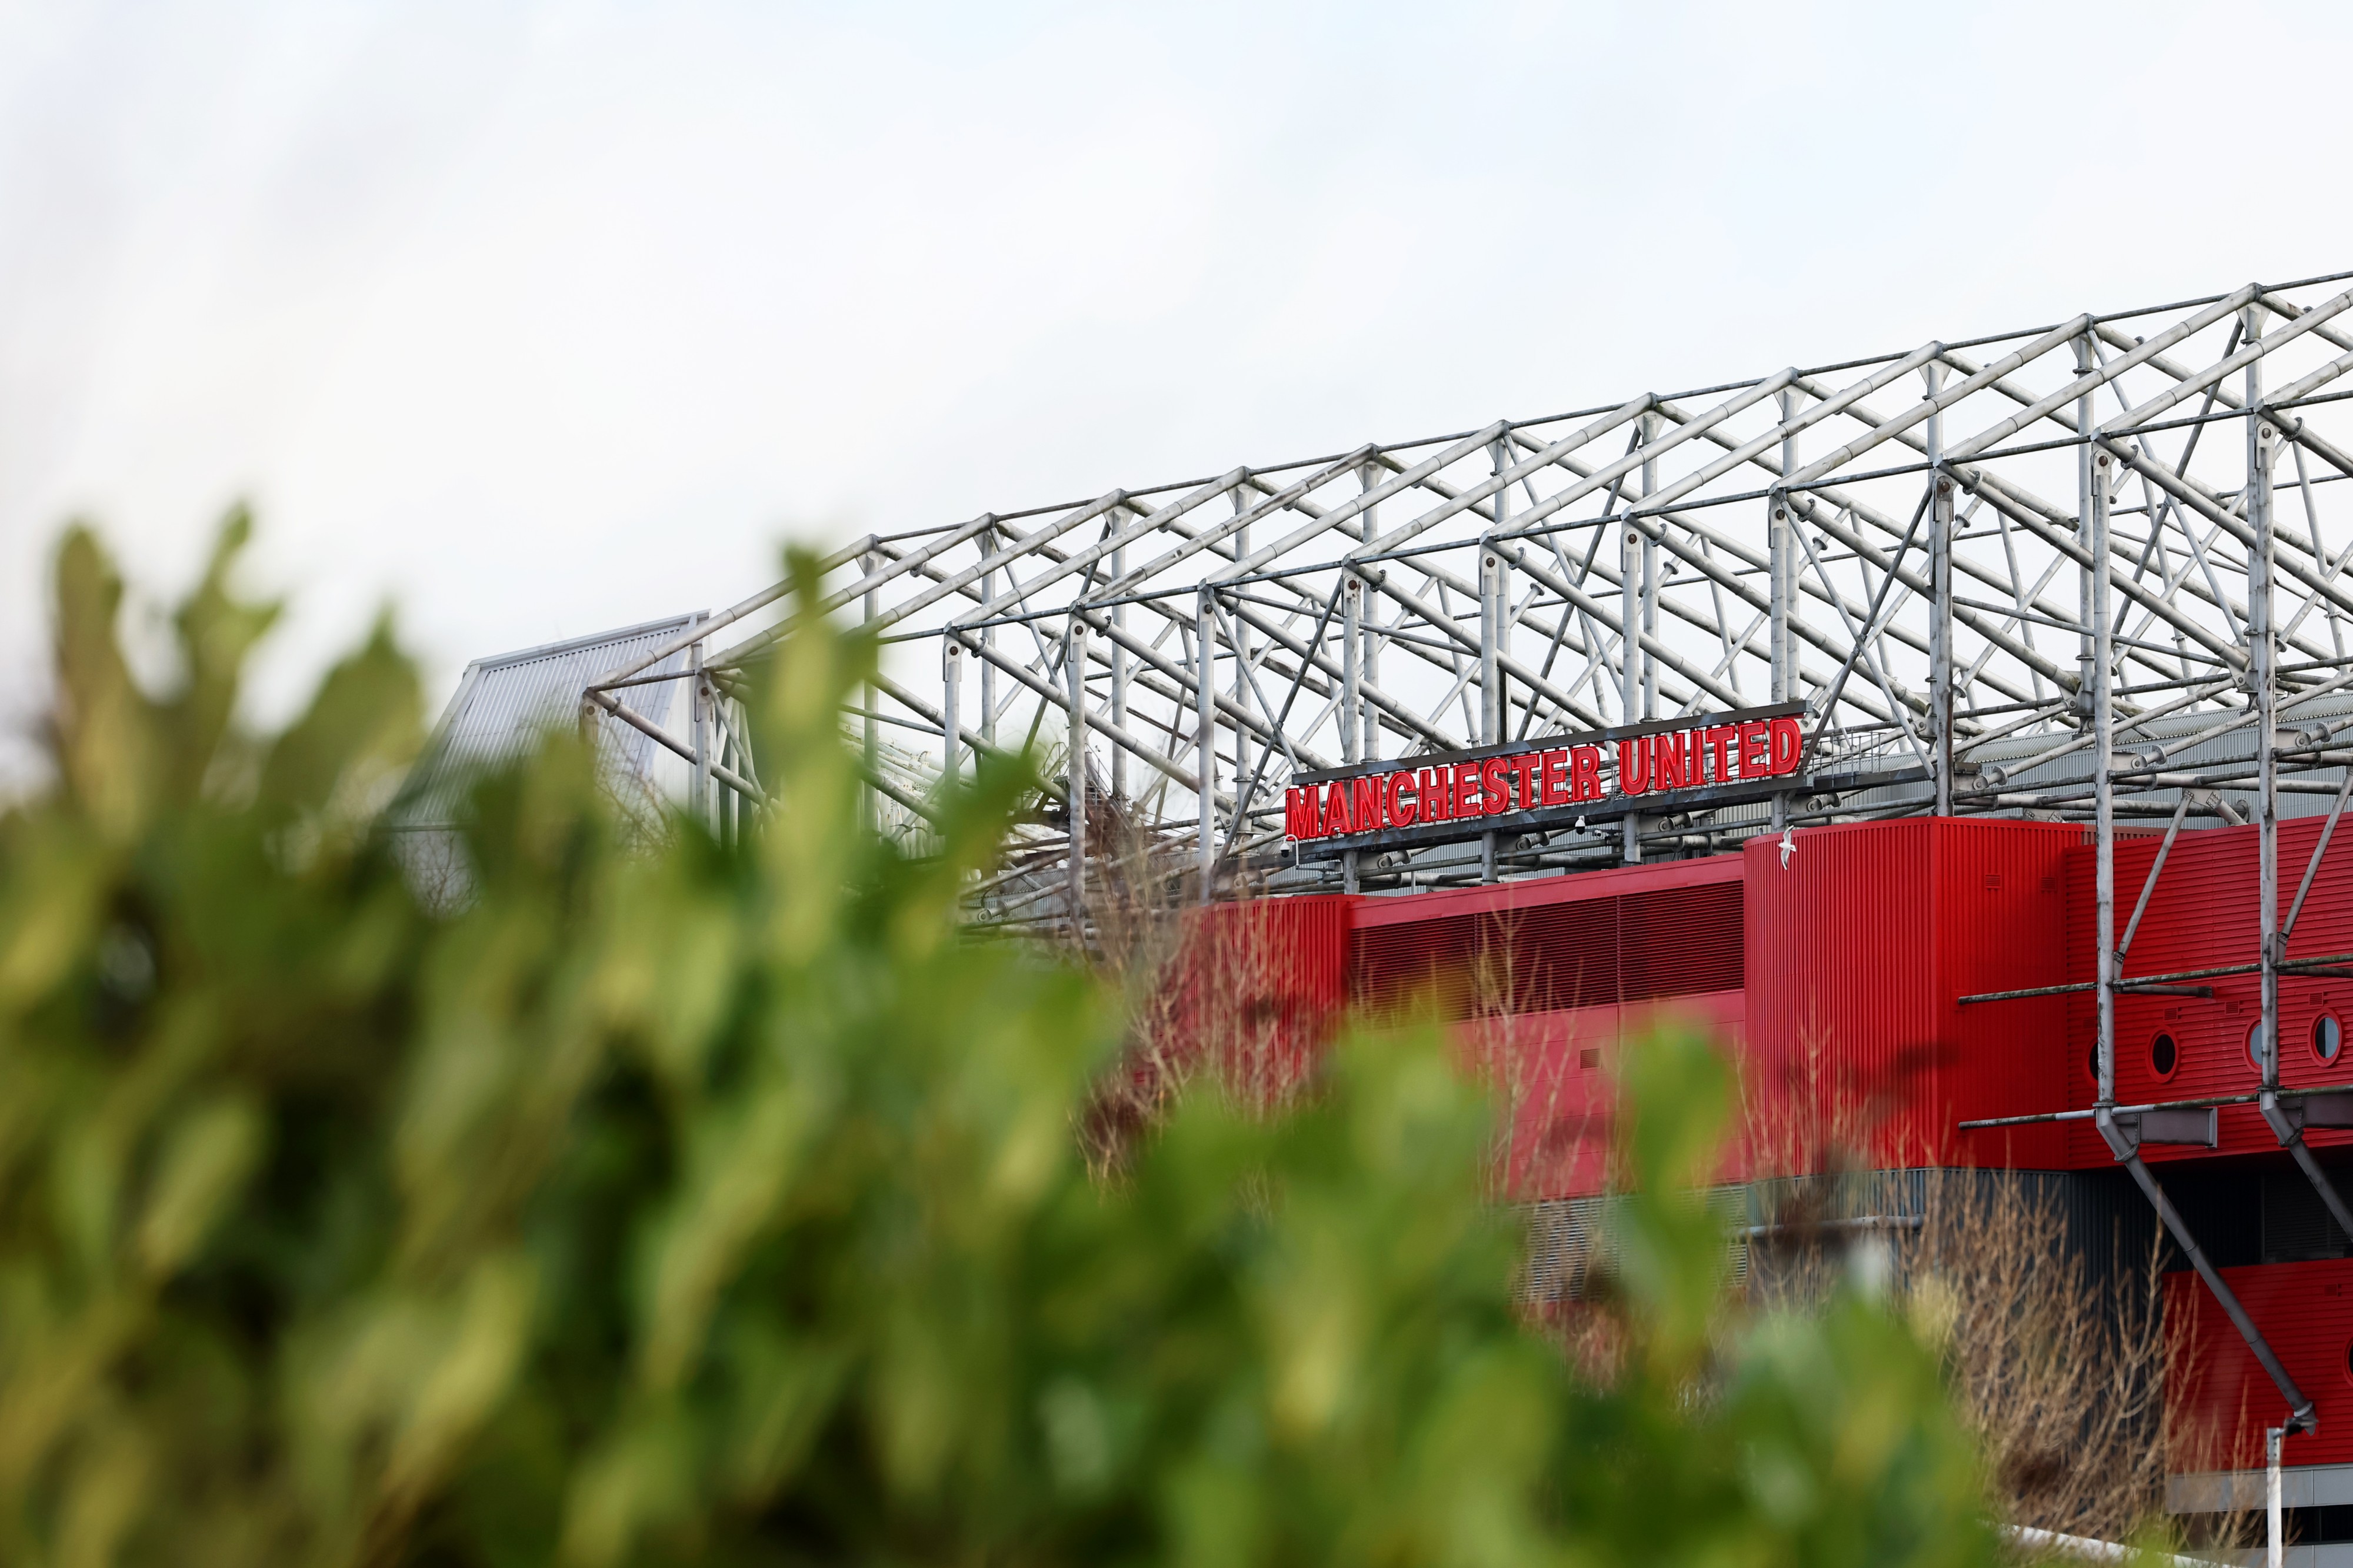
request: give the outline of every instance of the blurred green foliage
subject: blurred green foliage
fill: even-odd
[[[1028,784],[1002,768],[951,805],[939,858],[913,863],[863,833],[837,712],[874,649],[827,630],[790,639],[758,705],[763,760],[781,803],[738,852],[682,822],[666,847],[626,847],[583,750],[565,736],[473,795],[471,899],[455,913],[420,909],[369,823],[419,735],[418,682],[381,626],[283,733],[258,738],[237,723],[239,672],[275,613],[232,592],[240,520],[174,621],[180,676],[162,696],[142,689],[119,649],[121,584],[92,536],[72,532],[58,555],[53,784],[0,815],[0,1560],[9,1563],[953,1563],[1954,1565],[1993,1554],[1976,1466],[1926,1350],[1860,1295],[1813,1319],[1728,1320],[1724,1238],[1689,1189],[1710,1171],[1728,1096],[1724,1066],[1703,1041],[1670,1035],[1632,1054],[1612,1372],[1583,1375],[1514,1302],[1516,1230],[1482,1193],[1490,1116],[1433,1035],[1350,1039],[1307,1102],[1274,1116],[1194,1092],[1107,1184],[1089,1176],[1073,1130],[1123,1032],[1110,992],[1036,952],[958,933],[958,882],[987,862]]]

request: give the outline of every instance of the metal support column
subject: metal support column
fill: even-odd
[[[1481,745],[1494,744],[1502,725],[1498,668],[1502,630],[1499,584],[1502,578],[1502,557],[1492,546],[1483,549],[1480,557],[1480,682],[1482,698],[1478,740]]]
[[[1786,492],[1776,488],[1767,497],[1768,600],[1771,700],[1777,704],[1797,701],[1799,694],[1799,617],[1801,611],[1799,570],[1803,554],[1793,531],[1798,525]],[[1788,428],[1796,418],[1799,393],[1789,386],[1778,394],[1778,405],[1785,433],[1781,440],[1780,470],[1785,478],[1799,467],[1798,433]],[[1787,827],[1788,795],[1777,792],[1771,803],[1771,826],[1777,832]]]
[[[1504,604],[1508,591],[1504,585],[1503,558],[1490,542],[1480,554],[1480,678],[1482,702],[1479,739],[1481,745],[1494,745],[1503,734],[1503,717],[1499,674],[1500,644],[1503,634]],[[1497,839],[1493,831],[1481,836],[1482,882],[1493,883],[1497,878]]]
[[[1359,746],[1360,728],[1357,716],[1362,689],[1360,626],[1363,609],[1363,584],[1351,571],[1345,575],[1342,584],[1342,700],[1340,708],[1343,763],[1352,765],[1361,761]]]
[[[2079,568],[2079,624],[2084,629],[2079,637],[2078,668],[2079,679],[2075,709],[2080,722],[2089,725],[2091,695],[2095,684],[2091,625],[2094,574],[2105,582],[2106,562],[2086,549],[2086,563]],[[2087,388],[2077,399],[2076,416],[2079,510],[2077,517],[2078,542],[2083,544],[2090,528],[2090,497],[2095,481],[2093,469],[2096,425],[2093,391]],[[2088,375],[2096,363],[2092,337],[2086,333],[2073,342],[2078,375]]]
[[[1216,857],[1215,791],[1216,771],[1215,731],[1216,708],[1215,667],[1218,636],[1213,591],[1206,584],[1197,589],[1195,616],[1196,690],[1196,763],[1198,790],[1198,900],[1205,906],[1212,900]]]
[[[1069,831],[1068,899],[1073,942],[1084,943],[1087,837],[1087,765],[1088,734],[1086,700],[1087,631],[1084,621],[1073,615],[1067,626],[1066,670],[1069,690],[1069,740],[1066,783]]]
[[[1356,706],[1357,757],[1366,763],[1380,761],[1380,737],[1377,707],[1369,700],[1360,700]],[[1370,613],[1363,615],[1358,665],[1360,684],[1378,689],[1380,635]],[[1362,537],[1368,540],[1378,536],[1378,505],[1368,505],[1361,515]],[[1377,464],[1369,463],[1359,466],[1358,476],[1362,489],[1368,491],[1378,485],[1383,471]],[[1360,592],[1366,599],[1377,574],[1363,583]]]
[[[1124,729],[1128,714],[1129,659],[1124,643],[1126,608],[1125,603],[1114,603],[1110,609],[1111,634],[1107,649],[1111,664],[1111,719],[1114,729]],[[1114,747],[1111,755],[1111,793],[1113,800],[1126,800],[1128,794],[1128,763],[1125,747]],[[1111,581],[1117,582],[1124,575],[1124,548],[1114,548],[1110,556]]]
[[[1656,639],[1659,630],[1661,565],[1658,542],[1646,527],[1641,535],[1641,631],[1643,639]],[[1640,493],[1644,500],[1656,492],[1657,460],[1647,453],[1660,431],[1660,416],[1646,413],[1641,419],[1641,437],[1646,451],[1640,471]],[[1658,668],[1645,643],[1637,645],[1642,648],[1641,717],[1645,721],[1658,718]]]
[[[1250,626],[1239,611],[1233,617],[1231,652],[1234,663],[1232,700],[1238,710],[1246,714],[1252,710],[1250,674]],[[1233,755],[1238,804],[1241,784],[1251,776],[1251,737],[1249,725],[1238,720],[1233,727]],[[1250,553],[1250,525],[1246,522],[1238,527],[1231,540],[1234,560],[1240,561]],[[1230,493],[1230,502],[1237,516],[1250,509],[1248,487],[1237,486]]]
[[[1794,532],[1799,524],[1785,492],[1777,489],[1768,497],[1768,543],[1771,674],[1771,700],[1778,704],[1799,700],[1799,623],[1801,613],[1799,573],[1804,555]],[[1796,471],[1799,464],[1799,437],[1793,430],[1784,435],[1781,443],[1781,473],[1786,476]],[[1785,427],[1797,417],[1799,393],[1792,387],[1778,394],[1778,406]]]
[[[870,834],[880,830],[881,789],[875,782],[880,776],[879,736],[877,713],[880,700],[879,688],[870,680],[863,687],[861,751],[865,777],[862,792],[861,824]],[[864,595],[862,624],[871,630],[881,616],[880,592],[870,587]],[[871,551],[861,557],[861,570],[871,578],[879,571],[882,558]]]
[[[2094,679],[2091,690],[2092,753],[2095,834],[2095,965],[2098,1081],[2098,1105],[2104,1109],[2115,1104],[2116,989],[2118,973],[2116,925],[2113,692],[2109,677],[2113,639],[2112,596],[2106,573],[2100,571],[2092,575],[2089,628]],[[2092,489],[2082,500],[2088,527],[2088,548],[2094,562],[2105,562],[2109,539],[2109,487],[2113,460],[2105,451],[2094,458],[2089,469]]]
[[[958,633],[951,626],[943,636],[943,747],[942,797],[952,796],[961,779],[961,689],[964,669],[964,648]]]
[[[2257,785],[2260,1011],[2259,1056],[2263,1094],[2274,1095],[2279,1084],[2279,952],[2276,644],[2274,606],[2274,530],[2271,472],[2275,448],[2274,427],[2262,411],[2262,358],[2256,357],[2245,366],[2246,432],[2245,516],[2253,539],[2248,561],[2247,626]],[[2251,343],[2261,335],[2263,310],[2251,305],[2243,317],[2245,340]]]
[[[1940,817],[1952,816],[1954,742],[1953,716],[1955,711],[1951,548],[1953,543],[1954,485],[1943,470],[1942,413],[1931,412],[1926,423],[1926,455],[1931,464],[1930,569],[1931,584],[1929,717],[1933,731],[1934,813]],[[1924,368],[1927,396],[1932,401],[1940,394],[1944,366],[1934,360]]]
[[[980,722],[977,732],[984,742],[993,747],[996,741],[997,703],[996,699],[997,668],[993,658],[995,629],[993,625],[984,625],[977,634],[980,640],[980,678],[979,682]],[[997,595],[997,574],[993,570],[983,573],[980,585],[983,604],[993,602]],[[992,531],[981,536],[980,546],[985,552],[994,548],[994,534]]]
[[[1342,693],[1339,712],[1344,764],[1354,765],[1362,760],[1359,748],[1362,678],[1360,665],[1361,649],[1360,630],[1364,603],[1363,584],[1352,571],[1345,574],[1341,586],[1342,608]],[[1352,848],[1343,852],[1343,891],[1353,894],[1358,891],[1358,852]]]
[[[692,769],[689,804],[695,819],[708,830],[715,826],[713,790],[710,687],[703,671],[705,644],[697,642],[690,653],[691,722]]]
[[[1640,644],[1641,536],[1630,519],[1620,522],[1620,724],[1634,724],[1641,706],[1643,653]],[[1621,819],[1622,858],[1627,865],[1640,862],[1640,815],[1630,810]]]
[[[1508,524],[1509,488],[1497,491],[1493,531],[1481,544],[1481,668],[1482,710],[1480,744],[1490,745],[1499,743],[1505,736],[1506,700],[1500,664],[1510,598],[1505,563],[1493,539]],[[1493,472],[1502,473],[1509,465],[1508,442],[1499,439],[1490,445],[1489,455]]]
[[[2285,1428],[2274,1426],[2265,1429],[2266,1568],[2284,1568],[2284,1552],[2282,1462]]]

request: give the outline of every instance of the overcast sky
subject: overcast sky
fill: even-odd
[[[442,696],[467,658],[733,600],[771,577],[779,542],[907,527],[1676,388],[2353,266],[2344,104],[2353,7],[2314,5],[1223,5],[353,3],[0,3],[0,658],[19,723],[42,652],[46,561],[64,518],[95,518],[151,594],[184,584],[226,505],[249,499],[263,528],[252,581],[295,596],[259,704],[278,708],[388,599]]]

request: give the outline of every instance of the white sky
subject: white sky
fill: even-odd
[[[263,528],[253,582],[296,597],[259,701],[276,710],[389,598],[441,694],[467,658],[735,599],[772,577],[777,544],[971,516],[1715,381],[2353,266],[2343,82],[2353,18],[2348,6],[1805,5],[844,5],[220,0],[79,5],[0,0],[0,651],[2,720],[20,730],[37,696],[48,549],[68,515],[92,516],[153,595],[178,590],[232,499],[250,499]]]

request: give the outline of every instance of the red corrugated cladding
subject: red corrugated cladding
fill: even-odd
[[[1757,837],[1745,847],[1747,888],[1746,1007],[1750,1047],[1783,1137],[1800,1142],[1855,1145],[1882,1166],[1967,1163],[2049,1168],[2060,1162],[2061,1136],[2051,1128],[1959,1134],[1957,1120],[2057,1110],[2063,1098],[2063,1006],[2042,999],[1956,1006],[1959,994],[2060,984],[2064,977],[2064,857],[2083,837],[2079,826],[1999,820],[1912,819],[1798,831],[1785,867],[1779,840]],[[1801,1160],[1817,1150],[1781,1151]]]
[[[2232,1268],[2221,1271],[2297,1385],[2316,1403],[2318,1432],[2290,1436],[2284,1460],[2289,1466],[2353,1463],[2353,1258]],[[2281,1415],[2280,1395],[2218,1303],[2194,1274],[2184,1272],[2166,1276],[2166,1321],[2188,1331],[2189,1352],[2167,1391],[2171,1409],[2192,1416],[2188,1447],[2176,1457],[2175,1469],[2247,1468],[2262,1464],[2262,1429]]]
[[[1912,818],[1812,829],[1749,842],[1743,854],[1406,897],[1284,899],[1204,910],[1164,987],[1173,1039],[1218,1054],[1222,1071],[1279,1092],[1299,1080],[1345,1002],[1382,1009],[1420,999],[1445,1016],[1509,1105],[1508,1188],[1519,1198],[1583,1195],[1606,1184],[1615,1054],[1623,1035],[1656,1008],[1675,1006],[1718,1032],[1741,1057],[1749,1135],[1727,1153],[1726,1180],[1781,1170],[1839,1149],[1883,1166],[1938,1163],[2100,1168],[2113,1160],[2088,1123],[1961,1134],[1956,1121],[2089,1106],[2094,1011],[2088,995],[1957,1005],[1959,995],[2087,980],[2092,973],[2093,853],[2080,825]],[[2320,1433],[2289,1439],[2290,1465],[2353,1462],[2353,1259],[2232,1268],[2224,1274],[2321,1414]],[[2243,1047],[2258,1005],[2253,975],[2215,979],[2213,999],[2120,996],[2118,1098],[2127,1103],[2252,1091],[2258,1079]],[[2249,828],[2181,834],[2126,962],[2140,975],[2251,961],[2255,952],[2255,833]],[[2210,1294],[2186,1272],[2167,1279],[2168,1320],[2189,1324],[2196,1350],[2169,1396],[2200,1415],[2207,1436],[2238,1450],[2184,1455],[2179,1468],[2252,1462],[2278,1397]],[[2316,1019],[2353,1014],[2353,982],[2289,977],[2283,982],[2283,1079],[2293,1088],[2353,1080],[2353,1055],[2323,1062],[2313,1048]],[[2292,942],[2292,957],[2353,952],[2353,830],[2333,843]],[[2126,838],[2117,848],[2118,921],[2127,920],[2158,843],[2150,834]],[[2291,902],[2321,825],[2310,818],[2281,827],[2281,908]],[[2251,1107],[2223,1110],[2221,1154],[2278,1153]],[[2160,1078],[2149,1048],[2159,1031],[2173,1037],[2177,1064]],[[2201,1157],[2207,1151],[2150,1146],[2152,1161]],[[2353,1131],[2319,1132],[2315,1143],[2353,1142]]]
[[[2126,1104],[2253,1092],[2260,1074],[2247,1055],[2246,1040],[2260,1014],[2259,979],[2249,974],[2204,981],[2216,992],[2211,999],[2122,994],[2117,1001],[2117,1100]],[[2172,849],[2125,963],[2127,977],[2254,962],[2257,955],[2257,830],[2252,826],[2182,833]],[[2353,1081],[2353,1063],[2341,1049],[2334,1064],[2322,1061],[2313,1049],[2314,1024],[2325,1014],[2353,1025],[2353,982],[2283,976],[2281,1080],[2290,1088]],[[2291,958],[2331,956],[2353,951],[2353,830],[2336,834],[2291,941]],[[2085,846],[2069,856],[2069,979],[2093,978],[2094,857]],[[2066,1105],[2086,1109],[2096,1096],[2092,1057],[2097,1033],[2094,1001],[2086,994],[2070,999]],[[2120,841],[2115,858],[2119,939],[2159,846],[2160,837],[2150,833]],[[2319,837],[2321,819],[2307,816],[2280,826],[2280,905],[2283,920]],[[2277,1152],[2278,1143],[2253,1106],[2221,1108],[2218,1154]],[[2105,1165],[2112,1157],[2089,1122],[2070,1123],[2069,1160],[2078,1167]],[[2176,1065],[2168,1077],[2158,1074],[2151,1048],[2160,1032],[2174,1039]],[[2148,1161],[2212,1156],[2202,1148],[2148,1146]],[[2316,1131],[2308,1136],[2316,1146],[2348,1142],[2353,1133]]]
[[[1173,1060],[1141,1060],[1134,1068],[1141,1076],[1209,1067],[1223,1082],[1272,1099],[1293,1088],[1310,1069],[1345,999],[1345,961],[1350,899],[1339,896],[1307,896],[1213,905],[1187,911],[1182,944],[1159,976],[1150,1037]]]

